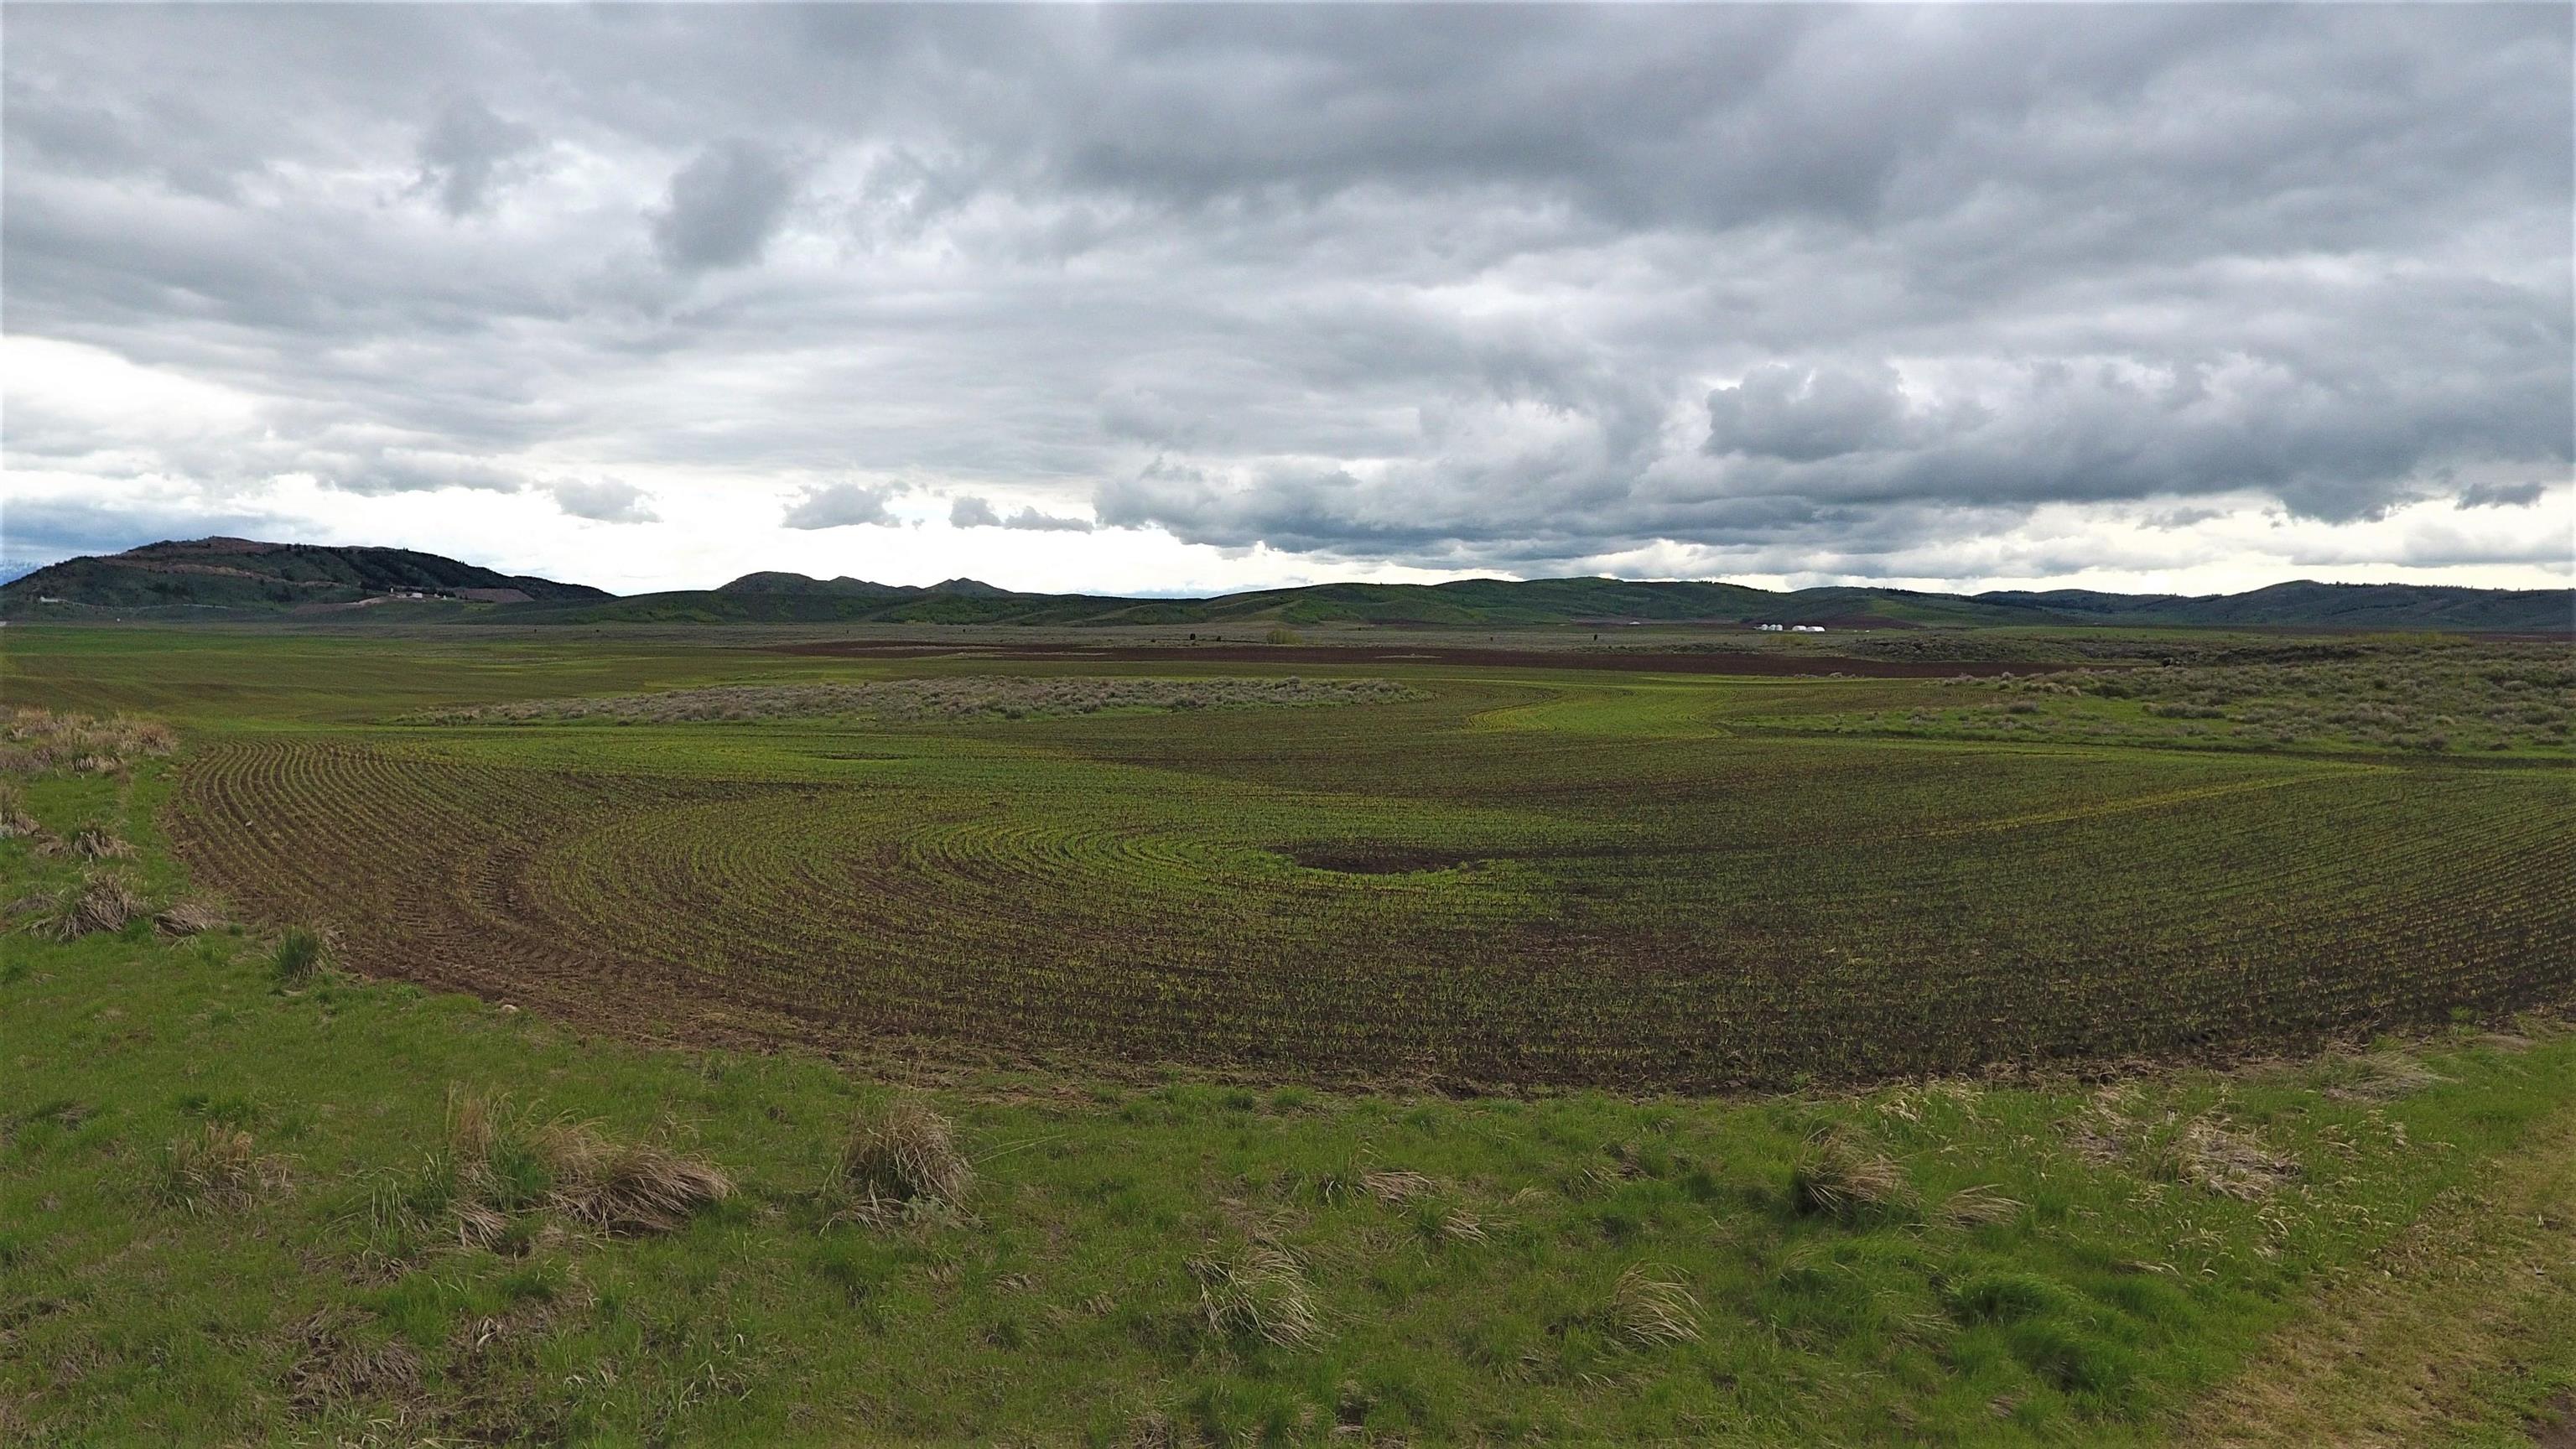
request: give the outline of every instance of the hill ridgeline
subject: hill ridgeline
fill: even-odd
[[[66,559],[0,586],[0,615],[24,618],[321,616],[391,607],[384,616],[528,623],[903,623],[1180,626],[1361,624],[1465,627],[1651,623],[1824,625],[1829,628],[1979,626],[2277,627],[2576,632],[2576,593],[2566,590],[2497,590],[2409,584],[2333,584],[2296,580],[2228,596],[2132,595],[2083,590],[1993,591],[1969,596],[1849,585],[1780,592],[1715,581],[1631,581],[1606,578],[1476,579],[1429,585],[1334,583],[1195,599],[1017,592],[963,577],[919,587],[771,571],[749,574],[716,588],[618,596],[584,585],[499,572],[436,555],[395,548],[339,547],[211,538],[155,543],[117,554]]]

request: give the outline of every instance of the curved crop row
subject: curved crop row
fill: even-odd
[[[1333,1075],[1409,1075],[1674,1088],[1966,1068],[1984,1061],[2140,1054],[2282,1040],[2576,993],[2576,905],[2563,887],[2576,843],[2554,775],[1881,744],[1493,730],[1424,707],[1400,731],[1336,710],[1302,713],[1298,730],[1212,718],[1061,720],[1030,736],[821,753],[801,779],[784,744],[743,779],[674,774],[690,729],[596,732],[615,741],[549,742],[546,769],[326,738],[218,744],[187,767],[177,836],[200,873],[255,907],[333,924],[361,967],[678,1029],[782,1023],[826,1037],[884,1035]]]

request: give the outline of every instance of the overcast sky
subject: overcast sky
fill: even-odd
[[[2570,6],[893,8],[9,7],[5,16],[5,559],[15,565],[207,532],[415,547],[622,590],[706,586],[759,567],[920,583],[963,573],[1022,588],[1189,592],[1326,579],[1589,573],[1807,583],[2233,589],[2294,577],[2563,586],[2576,550]]]

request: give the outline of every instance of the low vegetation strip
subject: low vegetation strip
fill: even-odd
[[[103,718],[32,708],[11,708],[0,722],[0,777],[30,777],[61,769],[101,775],[130,769],[137,761],[169,755],[175,747],[176,735],[163,723],[126,716]]]
[[[519,724],[594,721],[635,724],[851,717],[896,723],[1065,717],[1115,712],[1230,710],[1381,703],[1422,697],[1409,687],[1384,679],[1224,678],[1115,678],[994,675],[833,683],[723,686],[628,695],[531,701],[411,714],[399,722],[413,724]]]
[[[1955,675],[1945,690],[1895,706],[1761,721],[1764,725],[1813,732],[1863,732],[2079,744],[2174,746],[2313,753],[2455,756],[2491,761],[2576,761],[2576,652],[2561,644],[2500,641],[2461,643],[2436,639],[2280,646],[2281,657],[2234,658],[2222,650],[2176,650],[2177,659],[2035,675],[2026,669],[1997,676]]]
[[[975,645],[975,657],[1050,663],[1221,663],[1347,667],[1380,665],[1602,671],[1713,676],[1939,678],[1955,675],[2066,667],[2063,662],[2032,664],[1981,659],[1861,657],[1860,641],[1839,639],[1829,647],[1840,652],[1804,653],[1772,648],[1714,650],[1702,646],[1641,648],[1620,645],[1614,633],[1606,644],[1567,640],[1553,647],[1468,647],[1426,640],[1400,643],[1260,644],[1214,637],[1144,645],[1044,642]],[[774,645],[770,652],[793,656],[876,659],[954,652],[953,648],[908,641],[833,640]]]
[[[2036,725],[2051,700],[2134,702],[2135,715],[2124,714],[2125,726],[2140,733],[2289,745],[2310,743],[2429,752],[2568,751],[2576,722],[2576,652],[2556,644],[2416,644],[2376,646],[2349,658],[2313,662],[2202,664],[2137,669],[2077,671],[2043,679],[1984,680],[1972,686],[2003,691],[2035,706],[2018,716],[2024,726]]]

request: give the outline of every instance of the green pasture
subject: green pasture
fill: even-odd
[[[366,637],[11,627],[0,660],[8,705],[150,713],[182,727],[177,759],[22,781],[23,808],[55,839],[97,826],[139,846],[125,870],[155,902],[222,885],[242,920],[208,936],[0,934],[0,1440],[40,1443],[2170,1443],[2330,1287],[2408,1269],[2422,1225],[2467,1213],[2464,1242],[2504,1242],[2492,1186],[2576,1122],[2576,1036],[2511,1008],[2567,1001],[2564,774],[2418,758],[1836,734],[1835,721],[1949,697],[1941,683],[1354,665],[1422,692],[1394,704],[889,726],[872,720],[426,727],[391,722],[430,708],[731,683],[1062,670],[1060,663],[800,658],[682,637]],[[610,1234],[534,1209],[496,1246],[470,1246],[423,1195],[463,1098],[671,1148],[729,1173],[738,1190],[671,1233]],[[2396,1377],[2371,1391],[2440,1410],[2463,1441],[2503,1443],[2576,1377],[2568,1287],[2545,1271],[2493,1288],[2474,1255],[2442,1269],[2479,1290],[2425,1332],[2458,1341],[2486,1376],[2427,1396]],[[977,1179],[961,1202],[853,1220],[826,1188],[854,1111],[900,1095],[951,1118]],[[253,1188],[218,1205],[173,1186],[186,1143],[246,1132],[263,1165]],[[337,971],[286,980],[271,965],[279,929],[331,927],[345,967],[476,985],[480,998]],[[88,866],[0,839],[0,896],[56,890]],[[1082,666],[1100,674],[1259,672],[1179,661]]]

